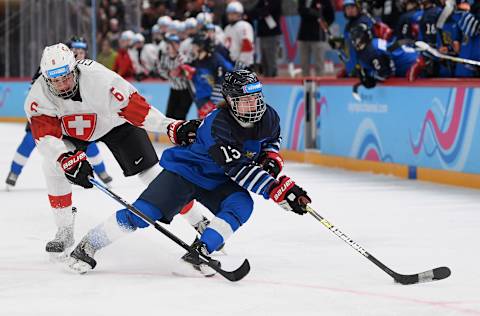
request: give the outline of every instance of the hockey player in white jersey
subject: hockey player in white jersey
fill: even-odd
[[[235,64],[235,69],[248,68],[254,63],[254,34],[252,25],[246,21],[243,20],[244,9],[242,4],[236,0],[228,4],[226,8],[227,18],[229,23],[225,28],[225,47],[230,51],[230,57]]]
[[[90,59],[76,61],[72,51],[65,44],[57,44],[45,48],[41,60],[41,71],[42,77],[35,81],[25,101],[25,109],[37,147],[43,158],[43,171],[46,179],[48,196],[58,230],[55,238],[46,244],[46,251],[51,254],[60,255],[74,243],[73,230],[75,213],[72,207],[72,183],[87,188],[93,187],[87,178],[93,176],[92,169],[86,158],[84,150],[89,143],[95,141],[103,141],[111,151],[126,176],[138,175],[146,185],[160,172],[158,158],[145,130],[167,133],[174,144],[186,144],[192,141],[199,123],[195,121],[179,121],[168,118],[147,103],[132,85],[117,74]]]

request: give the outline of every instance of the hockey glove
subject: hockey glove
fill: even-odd
[[[167,134],[170,140],[174,144],[184,146],[194,143],[196,138],[196,132],[201,123],[201,120],[191,120],[189,121],[177,120],[167,125]]]
[[[270,189],[270,198],[280,205],[285,210],[294,212],[300,215],[304,215],[307,211],[305,209],[305,205],[311,203],[311,199],[307,194],[305,190],[295,184],[293,180],[286,176],[282,176],[275,182],[273,184]]]
[[[182,64],[178,67],[183,76],[188,80],[192,80],[192,79],[196,72],[196,68],[191,66],[187,64]]]
[[[92,188],[93,184],[89,181],[88,176],[93,177],[93,171],[91,166],[87,159],[85,152],[77,150],[73,152],[68,152],[61,155],[57,160],[65,173],[66,178],[72,183],[81,186],[85,188]]]
[[[198,110],[198,115],[199,119],[204,119],[209,113],[213,111],[217,108],[215,104],[213,102],[209,101],[206,101]]]
[[[279,175],[283,168],[284,162],[282,158],[279,154],[279,153],[269,151],[265,151],[260,154],[258,161],[259,163],[265,171],[269,173],[272,177],[277,178],[278,174]]]

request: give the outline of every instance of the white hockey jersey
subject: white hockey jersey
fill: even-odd
[[[182,41],[179,46],[179,56],[181,63],[189,63],[193,62],[192,53],[192,37],[188,37]]]
[[[253,28],[249,22],[241,20],[231,24],[227,25],[224,32],[225,38],[225,47],[230,51],[230,57],[235,63],[240,62],[248,66],[252,65],[254,61],[254,37]]]
[[[114,128],[127,122],[150,131],[166,133],[168,124],[175,121],[166,117],[156,109],[150,106],[131,84],[117,74],[102,65],[91,60],[82,60],[77,63],[79,74],[79,93],[81,100],[64,99],[53,95],[49,90],[47,84],[43,78],[39,78],[32,86],[27,96],[24,106],[27,117],[31,124],[32,132],[38,148],[43,156],[55,159],[68,150],[61,138],[65,135],[85,141],[94,141],[102,137]]]
[[[153,43],[148,43],[146,44],[145,44],[141,53],[141,59],[144,66],[148,71],[149,73],[151,72],[155,72],[156,70],[157,65],[159,61],[159,56],[160,46]]]

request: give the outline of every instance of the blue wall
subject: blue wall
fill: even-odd
[[[354,101],[350,85],[324,85],[320,82],[316,94],[317,132],[317,148],[324,154],[367,160],[389,162],[413,166],[459,171],[470,173],[480,173],[480,128],[479,119],[480,89],[463,87],[418,87],[382,86],[369,90],[361,89],[362,102]],[[264,91],[267,102],[278,111],[282,123],[283,148],[300,151],[304,151],[304,127],[305,111],[303,86],[299,84],[265,84]],[[23,102],[29,86],[28,82],[0,82],[0,117],[24,117]],[[165,113],[169,88],[166,83],[154,82],[135,83],[140,92],[153,105]],[[193,105],[188,118],[194,118],[196,109]]]

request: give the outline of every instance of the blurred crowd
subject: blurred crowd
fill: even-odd
[[[337,77],[360,77],[365,86],[370,87],[390,77],[405,77],[412,81],[419,77],[478,77],[478,67],[448,57],[458,57],[469,60],[480,60],[479,38],[480,30],[480,1],[470,3],[458,0],[298,0],[296,4],[300,22],[297,37],[300,72],[303,76],[325,76],[325,57],[328,50],[335,49],[342,66]],[[283,1],[263,0],[250,1],[180,0],[144,0],[141,21],[141,28],[136,30],[125,30],[125,3],[121,0],[103,0],[100,5],[98,41],[100,45],[98,61],[126,77],[133,77],[139,80],[150,77],[162,77],[166,70],[162,68],[161,56],[167,54],[167,37],[177,36],[179,41],[177,57],[179,64],[191,64],[195,58],[192,43],[195,37],[201,35],[210,39],[207,50],[208,54],[220,54],[235,67],[249,67],[264,76],[274,77],[279,75],[278,59],[282,32],[281,23]],[[330,26],[335,22],[335,11],[342,11],[346,23],[342,34],[332,34]],[[433,54],[431,49],[419,48],[415,41],[421,41],[440,54]]]
[[[385,80],[390,77],[406,77],[410,82],[419,77],[478,77],[478,66],[474,65],[480,58],[479,4],[452,0],[359,1],[351,0],[344,0],[343,11],[347,21],[342,37],[330,37],[329,41],[332,47],[336,48],[345,64],[342,76],[359,76],[363,85],[368,88],[374,87],[377,82]]]

